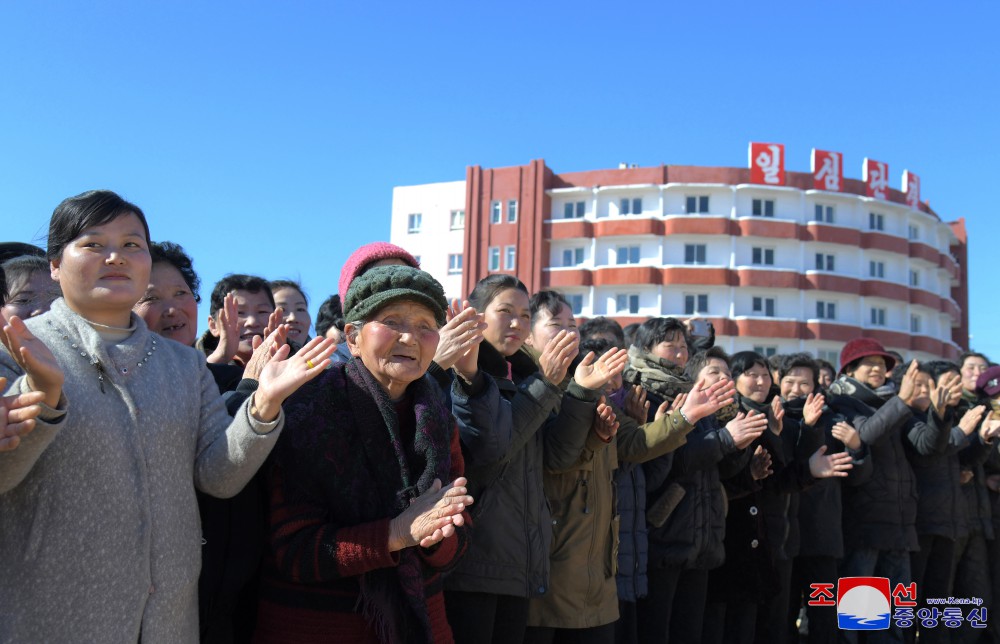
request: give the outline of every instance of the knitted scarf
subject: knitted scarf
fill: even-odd
[[[879,409],[888,399],[895,395],[894,390],[892,393],[884,392],[880,395],[882,388],[877,392],[867,385],[849,376],[843,375],[830,385],[829,390],[831,394],[851,397],[856,399],[875,409]],[[883,394],[888,394],[884,398]]]
[[[451,468],[450,441],[454,421],[427,376],[410,384],[406,392],[412,401],[416,421],[412,458],[408,458],[400,434],[395,408],[387,393],[359,359],[335,365],[308,389],[307,403],[289,413],[289,423],[310,428],[295,437],[295,449],[310,455],[319,473],[334,467],[339,475],[350,480],[345,496],[349,498],[349,507],[340,508],[346,525],[399,514],[437,479],[447,484]],[[360,576],[359,608],[382,642],[430,642],[431,634],[424,590],[424,566],[415,546],[399,551],[398,567],[370,571]],[[352,433],[360,436],[364,453],[345,455],[343,437]],[[357,476],[351,476],[350,468],[357,468]]]
[[[632,384],[638,384],[666,400],[672,401],[678,394],[690,392],[693,382],[685,375],[683,369],[675,364],[647,353],[633,345],[628,349],[629,364],[624,375],[625,382]]]

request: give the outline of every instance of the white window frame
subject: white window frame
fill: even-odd
[[[463,267],[463,254],[459,253],[448,255],[448,274],[461,274]]]
[[[488,248],[488,270],[491,272],[500,271],[500,250],[499,246],[493,246]]]
[[[410,234],[420,233],[422,228],[422,213],[410,213],[408,216],[408,221],[407,232]]]
[[[684,265],[707,265],[707,244],[684,244]],[[688,248],[692,249],[693,261],[688,262]]]
[[[505,270],[511,271],[515,270],[516,264],[516,245],[506,245],[504,251],[504,260]]]
[[[515,198],[507,201],[507,223],[516,223],[518,215],[518,202]]]
[[[775,217],[776,205],[775,200],[771,199],[757,198],[752,198],[751,211],[752,216],[770,218]]]
[[[490,224],[497,224],[501,223],[502,219],[502,200],[492,200],[491,203]]]

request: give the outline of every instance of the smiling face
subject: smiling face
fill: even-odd
[[[236,357],[239,361],[245,364],[253,354],[252,338],[256,335],[262,335],[267,325],[269,316],[273,313],[274,309],[267,294],[264,290],[254,292],[238,289],[233,292],[237,305],[238,331],[240,339]],[[209,318],[209,331],[216,337],[220,336],[218,315]]]
[[[530,329],[530,311],[528,294],[516,288],[508,288],[498,293],[489,303],[484,311],[487,328],[483,333],[484,339],[506,357],[514,354],[521,348],[528,336]]]
[[[574,335],[578,334],[576,321],[569,306],[563,304],[554,316],[549,310],[543,308],[538,311],[526,343],[540,352],[547,343],[551,342],[559,332],[565,330]]]
[[[651,353],[655,356],[672,363],[681,368],[685,367],[689,358],[689,351],[686,339],[682,331],[675,330],[662,341],[652,347]]]
[[[762,403],[766,401],[771,385],[772,381],[769,369],[759,364],[754,364],[752,367],[740,374],[736,381],[736,389],[741,395],[758,403]]]
[[[167,261],[153,264],[148,286],[144,295],[134,307],[135,312],[142,317],[150,329],[164,337],[177,341],[186,346],[193,346],[197,335],[197,304],[194,295],[178,269]]]
[[[808,396],[814,391],[815,387],[812,370],[807,367],[794,367],[780,380],[779,384],[781,397],[785,400],[791,400]]]
[[[282,322],[290,326],[288,337],[301,346],[306,341],[311,323],[311,317],[308,311],[306,299],[298,289],[291,287],[283,287],[273,291],[273,295],[276,306],[281,307],[284,313]]]
[[[978,356],[968,356],[963,362],[960,373],[962,380],[962,388],[968,391],[975,391],[978,378],[988,367],[987,361]]]
[[[427,307],[418,303],[404,300],[388,304],[363,323],[359,331],[353,324],[348,324],[345,329],[351,354],[358,357],[393,400],[401,397],[410,383],[420,378],[425,374],[436,351],[439,339],[437,323],[433,312]]]
[[[51,278],[59,282],[66,304],[79,315],[93,322],[118,327],[129,326],[131,310],[148,287],[151,265],[144,226],[135,214],[127,214],[101,225],[88,228],[64,247],[59,258],[51,261]]]
[[[22,319],[27,319],[41,314],[47,311],[52,301],[60,295],[58,284],[53,281],[48,271],[42,270],[34,270],[26,278],[8,284],[10,294],[0,312],[6,320],[15,315]]]
[[[880,356],[868,356],[861,359],[853,371],[849,371],[847,375],[867,385],[873,389],[877,389],[886,383],[886,368],[885,359]]]
[[[726,381],[731,380],[731,370],[724,360],[717,358],[710,358],[702,368],[699,373],[696,382],[704,379],[704,387],[710,387],[720,381]]]

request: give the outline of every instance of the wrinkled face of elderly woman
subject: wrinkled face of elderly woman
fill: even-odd
[[[435,354],[439,340],[438,327],[433,311],[424,305],[413,301],[403,300],[390,303],[378,311],[362,324],[360,330],[351,323],[346,326],[349,348],[353,356],[358,357],[393,399],[400,397],[410,383],[422,377],[426,372]]]

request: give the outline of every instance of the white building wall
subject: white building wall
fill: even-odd
[[[464,228],[452,228],[452,211],[465,211],[466,181],[450,182],[399,187],[394,187],[389,241],[407,250],[420,258],[421,267],[441,283],[448,297],[461,299],[468,294],[461,293],[462,281],[461,271],[449,273],[449,255],[462,255],[464,265]],[[420,214],[422,222],[419,231],[411,233],[408,229],[410,214]]]

